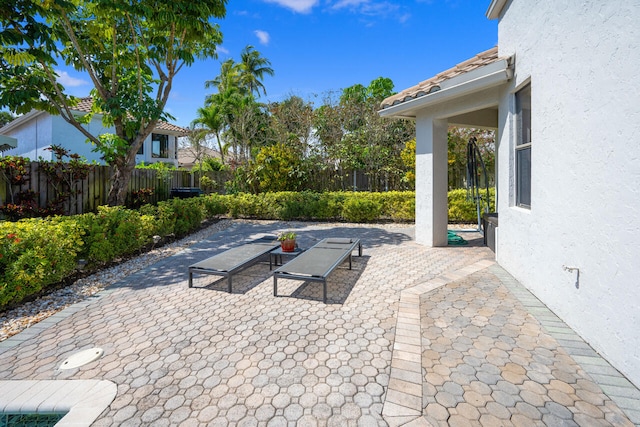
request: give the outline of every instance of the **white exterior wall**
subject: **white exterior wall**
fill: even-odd
[[[427,246],[447,246],[447,222],[448,218],[447,199],[447,165],[447,121],[435,119],[427,114],[416,117],[416,195],[416,241]]]
[[[17,139],[19,145],[14,149],[8,150],[2,153],[3,156],[12,156],[19,155],[33,160],[37,160],[41,157],[46,160],[50,160],[52,153],[43,149],[49,147],[52,136],[52,117],[47,114],[39,114],[31,120],[3,134]]]
[[[54,138],[52,143],[58,145],[62,146],[68,150],[70,155],[74,153],[84,157],[87,161],[92,162],[103,163],[100,158],[101,154],[98,152],[91,152],[96,147],[92,143],[88,142],[87,137],[74,127],[68,123],[60,116],[52,116]],[[97,135],[114,132],[114,128],[103,128],[100,118],[95,118],[85,127],[92,135]]]
[[[169,147],[168,154],[168,158],[156,158],[152,157],[152,134],[154,133],[159,134],[162,132],[156,131],[149,135],[147,137],[143,143],[143,154],[139,155],[136,155],[136,164],[143,163],[148,164],[152,163],[159,162],[171,163],[178,167],[177,155],[177,137],[170,135],[168,137],[168,143]]]
[[[36,161],[41,157],[45,160],[53,160],[52,152],[45,149],[54,144],[62,146],[68,150],[70,154],[75,153],[80,155],[90,162],[104,163],[101,159],[101,153],[92,151],[96,146],[87,141],[87,137],[59,116],[53,116],[46,113],[38,115],[15,128],[2,134],[18,139],[18,145],[16,149],[8,150],[2,154],[6,156],[17,155]],[[136,163],[143,162],[147,163],[162,162],[172,163],[177,167],[176,151],[177,147],[176,136],[168,135],[169,147],[169,157],[165,159],[152,158],[152,136],[150,135],[144,140],[144,155],[136,155]],[[101,117],[94,117],[92,121],[84,127],[93,135],[100,135],[106,133],[115,133],[114,127],[106,128],[102,125]],[[157,131],[153,133],[162,133],[162,131]]]
[[[500,107],[499,164],[499,217],[498,262],[529,289],[636,385],[640,386],[640,265],[640,81],[636,76],[640,67],[640,1],[606,2],[586,0],[580,2],[532,1],[510,1],[499,23],[499,56],[515,55],[515,77],[503,96]],[[514,207],[514,153],[513,92],[530,78],[532,87],[532,194],[530,211]],[[581,269],[577,288],[576,274],[564,270],[563,265]]]

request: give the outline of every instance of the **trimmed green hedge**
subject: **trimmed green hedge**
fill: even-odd
[[[80,258],[86,260],[90,268],[104,264],[123,256],[135,253],[151,243],[154,236],[170,236],[181,237],[198,229],[204,219],[224,215],[236,218],[250,218],[284,220],[321,220],[358,222],[389,221],[413,221],[415,217],[415,192],[406,191],[379,193],[351,192],[288,192],[224,195],[215,194],[187,199],[173,199],[153,205],[144,205],[138,211],[119,207],[99,207],[98,212],[70,217],[27,219],[16,222],[0,222],[0,310],[14,305],[73,274]],[[449,221],[476,222],[476,211],[472,202],[467,201],[464,189],[449,193]]]
[[[454,223],[477,223],[477,209],[472,199],[469,199],[469,193],[464,189],[457,189],[448,192],[448,221]],[[495,212],[495,188],[489,188],[489,212]],[[483,202],[486,196],[486,192],[482,190],[481,195]]]

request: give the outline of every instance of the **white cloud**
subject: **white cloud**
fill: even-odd
[[[270,40],[270,36],[268,32],[260,30],[257,30],[253,32],[258,38],[261,44],[266,45],[268,45]]]
[[[334,10],[346,10],[370,18],[385,18],[397,20],[398,22],[403,23],[407,21],[411,16],[406,7],[395,3],[384,0],[383,1],[373,0],[337,0],[330,8]]]
[[[87,85],[90,83],[88,81],[70,76],[67,71],[55,70],[58,75],[57,81],[61,84],[66,87],[75,87]]]
[[[339,9],[347,7],[350,8],[354,8],[360,5],[365,4],[369,2],[369,0],[341,0],[337,2],[333,5],[334,10],[335,9]]]
[[[273,3],[287,8],[299,13],[310,13],[313,7],[319,4],[319,0],[264,0],[269,3]]]
[[[227,55],[231,52],[229,50],[221,46],[217,46],[216,51],[219,54]]]

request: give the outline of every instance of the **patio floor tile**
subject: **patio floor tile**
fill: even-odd
[[[360,225],[239,221],[236,225],[126,278],[105,291],[0,344],[0,380],[109,380],[117,386],[116,398],[92,425],[267,425],[359,425],[363,426],[516,425],[575,423],[579,425],[632,425],[638,421],[637,390],[596,354],[542,304],[493,262],[493,253],[474,242],[466,247],[426,248],[413,242],[414,227],[406,225]],[[214,276],[196,275],[193,288],[187,288],[187,266],[256,236],[294,229],[300,246],[307,247],[326,237],[359,237],[363,243],[363,257],[353,257],[353,270],[341,266],[328,280],[328,304],[322,304],[322,286],[314,282],[279,281],[279,297],[274,297],[268,263],[259,263],[234,277],[233,293],[226,293],[226,280]],[[82,349],[102,347],[104,356],[77,369],[58,370],[63,360]]]

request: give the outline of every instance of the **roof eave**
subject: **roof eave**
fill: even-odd
[[[35,117],[46,113],[43,111],[37,110],[33,110],[28,113],[19,116],[1,128],[0,129],[1,132],[4,133],[11,131],[14,129],[31,120]]]
[[[0,135],[0,152],[3,152],[7,150],[12,149],[17,147],[17,139],[8,136],[2,135]]]
[[[453,78],[448,81],[446,87],[438,91],[428,94],[390,106],[378,111],[381,117],[409,118],[414,119],[418,110],[430,107],[440,103],[446,102],[506,83],[512,78],[513,74],[509,58],[502,59],[480,69],[473,71],[483,70],[475,75],[472,79],[464,75]]]
[[[492,0],[487,10],[486,15],[488,19],[498,19],[502,13],[503,9],[507,2],[507,0]]]

